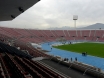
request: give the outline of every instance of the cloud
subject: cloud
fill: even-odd
[[[57,27],[68,26],[72,27],[74,26],[73,15],[78,15],[77,25],[78,27],[96,23],[104,23],[103,20],[104,20],[104,16],[103,12],[104,14],[103,6],[104,8],[103,2],[104,4],[104,0],[42,0],[40,1],[32,7],[30,8],[22,14],[18,16],[18,17],[11,21],[1,22],[0,23],[1,26],[4,26],[18,28],[32,28],[45,29],[51,27]]]

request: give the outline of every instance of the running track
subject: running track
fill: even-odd
[[[104,58],[101,58],[93,56],[88,55],[86,56],[82,56],[82,54],[71,52],[67,51],[54,48],[53,47],[51,52],[51,44],[55,43],[57,42],[50,42],[48,43],[50,44],[46,43],[41,44],[42,48],[42,49],[50,51],[50,52],[47,53],[57,56],[56,55],[63,57],[61,58],[70,58],[68,59],[72,58],[74,61],[76,56],[79,62],[81,62],[91,65],[96,66],[94,67],[102,68],[100,69],[104,70]]]

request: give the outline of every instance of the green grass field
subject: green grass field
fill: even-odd
[[[72,44],[59,46],[53,46],[56,48],[69,51],[74,52],[80,53],[85,52],[87,52],[88,56],[89,55],[100,57],[103,57],[104,59],[104,44],[98,43],[78,43],[76,44]]]

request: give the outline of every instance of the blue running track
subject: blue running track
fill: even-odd
[[[49,43],[45,43],[41,44],[42,48],[42,49],[50,51],[49,54],[61,56],[63,58],[70,58],[68,59],[72,58],[74,61],[76,56],[79,62],[81,62],[91,65],[96,66],[94,67],[102,68],[100,69],[104,70],[104,58],[101,58],[93,56],[88,55],[86,56],[82,56],[82,54],[71,52],[67,51],[54,48],[53,47],[51,52],[51,44],[55,43],[56,42],[51,42],[48,44]]]

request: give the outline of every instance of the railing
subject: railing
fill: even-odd
[[[53,71],[57,73],[65,78],[72,78],[66,75],[61,72],[60,72],[57,70],[46,64],[41,61],[36,61],[38,62],[44,66],[45,66]]]

